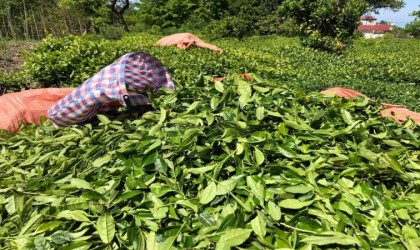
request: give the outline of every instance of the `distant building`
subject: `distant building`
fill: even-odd
[[[357,30],[358,30],[363,33],[364,37],[367,38],[376,38],[383,37],[385,33],[392,31],[392,23],[388,24],[377,24],[377,20],[375,17],[371,16],[362,16],[360,19],[362,23],[362,25],[358,26]]]
[[[376,20],[378,19],[372,16],[362,16],[360,19],[362,23],[362,25],[376,25]]]

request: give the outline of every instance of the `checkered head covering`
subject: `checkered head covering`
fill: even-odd
[[[161,88],[175,89],[175,86],[168,71],[158,59],[148,53],[142,52],[133,52],[123,56],[113,63],[105,67],[90,78],[69,94],[60,100],[48,110],[48,116],[56,126],[64,126],[79,123],[87,120],[99,113],[108,111],[113,109],[113,103],[118,102],[123,106],[133,106],[146,105],[150,103],[146,93],[155,91]]]

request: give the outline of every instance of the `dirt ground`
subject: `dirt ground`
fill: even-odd
[[[0,73],[8,73],[18,71],[22,69],[23,60],[23,56],[22,51],[29,51],[33,49],[35,45],[34,42],[26,41],[0,41]]]

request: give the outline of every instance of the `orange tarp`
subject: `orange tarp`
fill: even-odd
[[[405,121],[409,118],[413,120],[418,124],[420,124],[420,114],[409,110],[401,105],[396,105],[383,103],[384,110],[380,111],[381,116],[385,117],[389,117],[393,119],[397,122],[401,123]],[[361,96],[366,97],[366,96],[354,90],[344,88],[334,87],[320,92],[325,95],[332,94],[340,97],[347,98],[353,98]]]
[[[389,117],[400,123],[401,123],[407,120],[408,117],[415,121],[418,124],[420,124],[420,114],[409,110],[403,107],[392,107],[390,108],[385,108],[384,110],[380,111],[380,114],[384,117]]]
[[[245,79],[251,81],[255,79],[250,75],[246,73],[243,73],[238,75],[242,77]],[[212,80],[214,82],[223,80],[226,77],[222,76],[217,76],[219,77],[213,77]]]
[[[20,92],[7,94],[0,96],[0,129],[4,129],[10,132],[17,132],[19,129],[19,122],[26,124],[39,124],[42,116],[47,117],[47,112],[49,108],[62,98],[74,90],[74,88],[45,88],[43,89],[37,89],[27,90]]]
[[[193,48],[198,47],[205,48],[216,51],[222,53],[223,53],[223,50],[214,45],[209,44],[205,42],[196,36],[190,33],[177,33],[165,37],[156,42],[155,45],[172,46],[177,46],[178,48],[185,49]]]
[[[338,87],[334,87],[320,92],[325,95],[332,94],[340,97],[347,98],[353,98],[357,97],[362,96],[367,98],[368,97],[354,90],[343,88]]]

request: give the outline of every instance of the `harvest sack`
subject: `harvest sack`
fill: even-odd
[[[353,98],[361,96],[368,98],[368,97],[359,92],[356,91],[351,89],[342,88],[338,87],[334,87],[320,92],[324,95],[328,95],[330,94],[345,98]]]
[[[151,55],[144,52],[132,52],[121,57],[113,63],[105,67],[90,78],[73,91],[53,105],[48,111],[48,116],[56,128],[88,121],[99,113],[103,113],[115,109],[119,106],[133,107],[151,104],[148,98],[148,93],[153,92],[161,88],[176,89],[168,71],[159,60]]]
[[[11,93],[0,96],[0,129],[4,129],[10,132],[17,132],[19,129],[19,122],[26,124],[39,124],[42,116],[47,117],[47,110],[56,102],[74,90],[74,88],[45,88],[43,89],[33,89],[15,93]]]
[[[409,110],[403,107],[390,107],[386,108],[384,105],[385,109],[380,111],[380,114],[384,117],[389,117],[400,123],[406,121],[408,117],[413,120],[418,124],[420,124],[420,114]]]
[[[242,77],[246,80],[247,80],[251,81],[255,79],[250,75],[246,73],[242,73],[238,75]],[[214,82],[218,81],[222,81],[225,77],[223,76],[219,76],[217,77],[213,77],[212,80]]]
[[[420,114],[409,110],[404,107],[405,106],[400,105],[396,105],[383,103],[384,110],[380,111],[380,115],[384,117],[389,117],[395,120],[396,122],[401,123],[405,121],[409,118],[413,120],[418,124],[420,124]],[[325,95],[332,94],[340,97],[347,98],[353,98],[361,96],[368,98],[366,96],[354,90],[338,87],[334,87],[336,88],[331,88],[320,92]]]
[[[171,46],[176,46],[179,48],[184,49],[188,49],[198,47],[205,48],[216,51],[223,54],[223,50],[214,45],[209,44],[205,42],[196,36],[190,33],[177,33],[165,37],[161,39],[155,43],[156,45]]]

